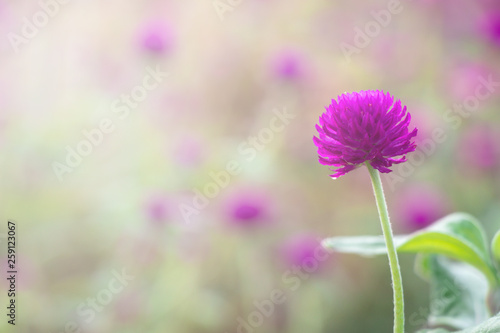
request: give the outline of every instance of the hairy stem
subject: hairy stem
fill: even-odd
[[[394,333],[404,333],[404,307],[403,290],[401,274],[397,253],[395,248],[391,226],[386,202],[381,181],[379,172],[372,167],[367,161],[366,165],[369,171],[372,182],[375,197],[378,211],[387,249],[391,274],[393,290],[394,314]]]

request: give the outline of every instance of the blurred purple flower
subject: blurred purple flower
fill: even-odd
[[[144,49],[150,52],[159,54],[167,52],[170,50],[173,44],[173,36],[172,29],[169,25],[164,22],[151,22],[144,27],[141,33],[140,39],[142,45]]]
[[[315,144],[318,148],[319,162],[324,165],[339,167],[331,177],[337,178],[356,168],[365,161],[369,161],[371,166],[383,173],[390,173],[390,166],[407,161],[405,154],[416,150],[416,144],[410,140],[418,134],[416,128],[409,132],[408,128],[411,117],[399,100],[395,101],[389,93],[385,94],[381,91],[370,90],[357,93],[345,93],[339,96],[337,101],[333,100],[320,117],[319,122],[316,126],[319,136],[313,138]]]
[[[262,193],[255,191],[243,190],[237,193],[226,202],[226,207],[225,207],[227,216],[230,223],[236,226],[248,227],[262,224],[268,222],[270,218],[269,198]]]
[[[448,213],[450,209],[450,205],[446,196],[438,188],[428,185],[411,185],[405,189],[397,196],[395,208],[396,220],[400,222],[401,227],[406,231],[415,231],[426,227]]]
[[[486,13],[481,23],[481,30],[485,37],[497,46],[500,46],[500,11],[492,11]]]
[[[456,100],[464,100],[477,95],[477,87],[481,82],[481,78],[485,79],[493,73],[495,73],[494,68],[489,68],[485,63],[467,62],[461,62],[456,63],[451,69],[448,75],[448,79],[444,81],[445,87],[452,95],[451,97]]]
[[[312,266],[317,265],[321,262],[323,262],[328,255],[326,251],[322,248],[321,243],[318,237],[308,234],[299,234],[292,237],[285,242],[282,249],[285,262],[289,266],[298,266],[302,267],[307,266],[313,268]]]
[[[162,224],[166,221],[169,216],[169,212],[168,201],[164,195],[156,194],[151,196],[147,200],[145,204],[145,211],[147,216],[150,221],[156,224]]]
[[[286,49],[280,51],[274,55],[271,61],[271,68],[274,75],[279,78],[287,80],[291,80],[301,78],[305,74],[304,61],[303,57],[298,51]]]
[[[495,130],[485,125],[480,125],[471,128],[466,131],[460,141],[458,153],[458,157],[461,163],[468,167],[472,167],[481,171],[491,170],[498,167],[500,159],[500,140]]]

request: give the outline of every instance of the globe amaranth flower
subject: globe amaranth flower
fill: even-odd
[[[319,117],[319,122],[316,126],[319,136],[313,138],[315,144],[318,148],[319,162],[324,165],[338,167],[330,177],[337,178],[354,169],[367,160],[373,168],[383,173],[392,172],[389,168],[394,164],[406,162],[405,154],[414,151],[416,147],[415,142],[411,139],[417,135],[417,128],[409,132],[410,115],[407,111],[406,106],[402,106],[400,100],[395,100],[389,93],[385,94],[379,89],[342,94],[327,107],[325,112]]]

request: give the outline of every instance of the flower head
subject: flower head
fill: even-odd
[[[388,173],[392,171],[388,167],[406,161],[405,154],[413,151],[417,148],[414,142],[410,140],[418,133],[416,128],[410,132],[408,127],[411,117],[399,100],[394,101],[393,97],[378,90],[370,90],[351,93],[344,93],[331,103],[320,117],[319,122],[316,126],[320,137],[313,137],[315,145],[318,147],[319,163],[339,168],[330,177],[337,178],[356,168],[367,160],[372,167],[383,173]]]

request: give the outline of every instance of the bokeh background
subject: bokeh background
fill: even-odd
[[[17,221],[18,315],[15,329],[1,319],[1,332],[83,332],[262,333],[391,332],[392,320],[392,294],[386,257],[368,259],[329,253],[325,260],[315,260],[320,238],[336,235],[381,234],[367,169],[361,168],[333,182],[328,168],[319,165],[313,140],[315,122],[331,99],[342,93],[374,88],[390,92],[407,106],[419,131],[417,156],[384,180],[395,233],[412,232],[457,209],[477,216],[491,235],[500,225],[500,117],[498,113],[500,88],[500,7],[497,1],[406,0],[394,1],[273,0],[211,1],[108,0],[38,1],[1,0],[0,5],[0,135],[0,188],[1,254],[6,255],[7,220]],[[428,286],[413,273],[413,255],[401,255],[409,333],[421,327],[428,312]],[[162,72],[154,89],[140,90],[153,71]],[[377,24],[373,12],[387,11],[390,5],[399,10]],[[285,111],[291,116],[278,131],[271,128]],[[141,96],[127,107],[120,98],[133,92]],[[6,280],[2,278],[2,308],[7,305]],[[85,132],[94,133],[95,144],[85,145]],[[86,156],[68,157],[70,150],[84,149]],[[229,161],[239,167],[233,175],[225,172]],[[468,101],[474,105],[460,115],[459,106]],[[108,133],[95,134],[104,119]],[[432,136],[436,130],[446,138],[437,143]],[[268,305],[272,295],[279,295],[280,304]],[[487,96],[474,103],[478,89]],[[222,186],[214,184],[213,173],[219,175]]]

